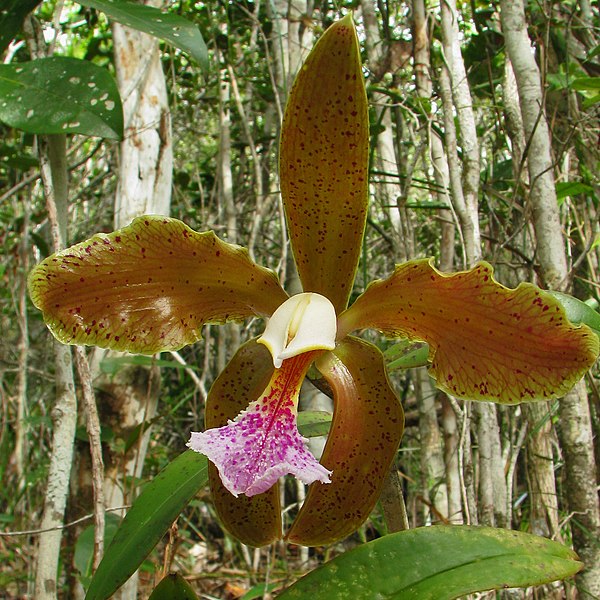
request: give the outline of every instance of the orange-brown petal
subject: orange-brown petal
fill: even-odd
[[[232,419],[252,401],[258,398],[268,385],[274,371],[273,363],[268,349],[252,340],[241,346],[224,370],[214,382],[207,398],[205,413],[205,424],[207,429],[223,426]],[[240,495],[236,498],[224,487],[216,467],[209,461],[209,481],[215,507],[222,523],[231,534],[244,543],[253,546],[262,546],[280,539],[282,535],[282,525],[278,483],[264,493],[252,496]]]
[[[45,259],[30,273],[29,286],[32,301],[43,313],[46,324],[62,343],[93,345],[139,353],[177,349],[200,339],[200,328],[205,322],[217,323],[259,315],[269,315],[287,298],[274,273],[252,262],[245,249],[223,242],[211,232],[197,233],[178,220],[154,216],[145,216],[134,220],[131,225],[107,235],[101,234]]]
[[[369,143],[367,101],[363,79],[359,46],[351,14],[330,26],[314,47],[298,75],[289,96],[282,128],[280,151],[280,182],[294,254],[304,291],[316,292],[330,298],[338,313],[346,307],[359,259],[365,222],[368,193],[368,147]]]
[[[335,405],[332,425],[321,461],[326,468],[332,470],[331,483],[327,485],[317,483],[310,486],[305,502],[287,536],[289,542],[312,546],[332,543],[352,533],[366,520],[377,501],[403,432],[404,419],[402,407],[388,381],[382,354],[375,346],[358,338],[346,337],[333,352],[326,353],[317,361],[317,365],[333,391]]]
[[[443,274],[434,268],[430,259],[420,259],[400,265],[388,279],[375,281],[339,319],[338,336],[356,329],[374,328],[391,337],[400,336],[426,341],[430,347],[431,373],[437,381],[437,386],[455,396],[475,400],[487,400],[510,404],[558,397],[564,394],[584,375],[598,355],[598,339],[587,326],[573,326],[568,320],[562,307],[551,295],[528,283],[522,283],[515,289],[508,289],[493,280],[493,268],[483,261],[470,270],[453,274]]]

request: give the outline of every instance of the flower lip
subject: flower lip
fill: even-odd
[[[306,292],[293,296],[280,305],[270,318],[262,336],[256,341],[266,346],[272,355],[274,366],[279,369],[284,360],[312,350],[331,350],[335,348],[335,343],[337,328],[336,316],[334,306],[326,297],[314,292]]]

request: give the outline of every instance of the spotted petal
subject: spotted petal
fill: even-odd
[[[378,499],[386,476],[402,436],[404,421],[402,408],[388,381],[381,352],[373,345],[357,338],[346,337],[334,351],[323,354],[316,363],[333,391],[335,407],[332,424],[321,462],[327,468],[332,470],[331,485],[312,484],[303,506],[287,536],[288,541],[309,546],[330,544],[350,534],[358,528],[369,515]]]
[[[262,394],[232,421],[221,428],[192,433],[188,446],[198,452],[205,454],[217,467],[224,486],[235,496],[241,493],[251,496],[267,491],[284,475],[292,474],[308,485],[316,481],[328,484],[330,472],[319,464],[306,447],[306,440],[300,436],[297,427],[297,408],[299,393],[305,375],[315,356],[313,351],[283,361],[281,368],[275,370],[269,384]]]
[[[338,313],[346,307],[359,258],[365,222],[368,190],[368,123],[367,100],[363,80],[359,46],[351,14],[330,26],[314,47],[297,77],[289,97],[282,128],[280,151],[280,182],[295,259],[305,292],[317,292],[329,298]]]
[[[222,426],[248,406],[249,398],[257,398],[266,388],[274,371],[272,359],[266,347],[251,340],[240,347],[223,371],[213,384],[207,398],[205,412],[205,424],[207,429]],[[219,517],[226,529],[239,540],[250,546],[262,546],[282,538],[279,487],[276,483],[269,491],[251,497],[241,494],[236,498],[225,488],[214,464],[209,462],[209,478],[212,498]]]
[[[35,305],[43,312],[46,324],[62,343],[84,344],[142,353],[152,353],[162,350],[177,349],[200,339],[200,327],[207,322],[222,322],[257,315],[269,315],[288,298],[272,272],[253,263],[244,249],[221,241],[212,232],[196,233],[180,221],[163,217],[148,216],[135,219],[131,225],[109,235],[101,234],[46,259],[33,270],[29,278],[30,294]]]
[[[442,274],[433,267],[431,260],[424,259],[401,264],[388,279],[375,281],[340,318],[338,324],[338,336],[356,329],[375,328],[390,336],[400,336],[426,341],[430,347],[431,374],[436,378],[438,387],[456,396],[474,400],[489,400],[508,404],[558,397],[565,393],[584,375],[598,355],[598,339],[587,326],[571,326],[560,304],[549,294],[528,283],[523,283],[513,290],[498,284],[493,278],[493,268],[487,263],[481,262],[471,270],[450,275]]]

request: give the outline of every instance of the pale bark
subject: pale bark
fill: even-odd
[[[461,186],[464,206],[459,197],[455,198],[455,208],[459,216],[465,245],[466,262],[469,266],[481,258],[481,247],[478,214],[478,198],[480,173],[479,158],[479,148],[471,95],[460,47],[458,23],[458,14],[455,0],[446,0],[441,3],[442,27],[442,38],[445,60],[447,65],[453,104],[459,126],[458,137],[462,152],[462,177]],[[449,112],[445,103],[445,123],[453,116],[453,112]]]
[[[555,289],[568,289],[570,279],[552,170],[553,166],[550,147],[550,135],[544,113],[540,73],[531,48],[522,0],[501,0],[501,16],[507,51],[513,66],[518,88],[522,118],[528,143],[527,159],[531,184],[530,195],[531,215],[536,235],[538,257],[546,285]],[[572,528],[574,546],[586,567],[576,578],[581,597],[600,596],[600,546],[596,543],[600,533],[600,520],[592,430],[586,389],[583,380],[561,400],[559,433],[565,461],[567,501],[576,523]]]
[[[416,377],[416,390],[419,415],[419,432],[421,459],[422,492],[425,499],[424,508],[424,522],[428,523],[445,522],[448,518],[449,514],[445,467],[442,445],[442,437],[438,422],[436,408],[436,391],[425,368],[415,369]]]
[[[28,295],[27,290],[27,276],[29,269],[29,209],[29,202],[25,200],[23,208],[23,221],[21,241],[19,247],[19,257],[20,269],[18,287],[18,314],[20,333],[18,345],[18,370],[15,425],[15,444],[12,458],[20,485],[24,474],[24,461],[26,454],[25,441],[26,437],[25,420],[28,410],[28,400],[27,378],[29,346],[29,332],[27,310]]]
[[[532,532],[549,537],[554,537],[560,534],[558,527],[558,497],[556,487],[555,466],[551,443],[552,421],[549,417],[550,403],[536,403],[523,405],[523,413],[528,425],[529,432],[527,436],[527,461],[526,465],[529,485],[531,510],[530,519]],[[514,176],[517,189],[520,184],[527,185],[529,180],[528,173],[523,164],[526,145],[525,133],[520,109],[517,84],[510,60],[507,56],[505,63],[503,86],[503,94],[506,129],[511,141],[511,150]],[[526,246],[530,246],[525,230],[523,242]]]
[[[380,92],[374,91],[370,99],[370,103],[374,108],[377,120],[382,130],[378,133],[376,141],[376,167],[380,174],[381,181],[376,184],[376,198],[382,205],[384,212],[388,214],[395,233],[397,260],[409,260],[414,254],[410,231],[410,226],[405,212],[400,203],[402,196],[402,187],[400,183],[400,175],[396,153],[394,133],[391,110],[388,96]],[[387,50],[385,42],[380,35],[377,15],[373,0],[361,0],[361,8],[366,37],[365,44],[368,62],[372,71],[377,69],[378,65],[383,63]]]
[[[54,405],[51,412],[53,424],[52,447],[43,513],[40,529],[44,530],[39,537],[35,587],[35,598],[41,600],[53,600],[57,598],[57,579],[62,533],[61,527],[63,523],[69,488],[69,481],[73,459],[74,441],[77,419],[77,404],[74,385],[71,348],[53,340],[56,390]],[[39,140],[39,153],[41,172],[49,219],[51,224],[54,252],[64,248],[66,237],[67,194],[68,186],[66,162],[66,136],[49,136]]]

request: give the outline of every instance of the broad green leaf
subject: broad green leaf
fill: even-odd
[[[354,329],[372,328],[380,330],[389,337],[406,337],[427,342],[430,348],[431,375],[435,378],[439,388],[461,398],[499,402],[508,404],[559,397],[568,391],[586,372],[598,356],[599,340],[587,326],[574,326],[569,322],[561,305],[549,294],[528,283],[523,283],[512,291],[493,280],[493,268],[483,261],[468,271],[445,275],[434,268],[430,259],[419,259],[397,266],[395,271],[388,279],[375,281],[338,320],[338,337]]]
[[[326,598],[333,600],[370,600],[377,598],[400,600],[448,600],[479,591],[537,585],[572,576],[583,567],[572,550],[554,541],[520,532],[482,527],[458,526],[434,526],[405,531],[385,536],[344,553],[305,576],[278,596],[279,600]]]
[[[217,323],[249,317],[270,315],[287,297],[274,274],[251,261],[246,250],[218,239],[212,231],[197,233],[178,220],[154,216],[136,218],[132,224],[109,235],[101,234],[47,258],[32,271],[29,277],[29,289],[33,303],[44,313],[45,322],[56,337],[64,343],[93,345],[136,353],[150,354],[165,350],[175,350],[200,339],[202,325],[207,322]]]
[[[108,71],[89,62],[72,58],[55,56],[21,63],[0,65],[0,120],[13,127],[20,128],[29,133],[42,134],[74,133],[120,140],[123,134],[123,117],[122,106],[116,83]]]
[[[299,72],[289,97],[282,127],[280,147],[280,182],[295,259],[305,292],[317,292],[329,298],[338,313],[346,307],[357,267],[365,224],[368,190],[368,148],[369,142],[367,100],[364,86],[359,46],[351,14],[329,27],[317,43]]]
[[[86,600],[104,600],[112,595],[136,570],[146,557],[153,549],[191,499],[207,484],[208,476],[207,461],[205,457],[192,451],[186,451],[173,461],[150,482],[145,486],[122,522],[94,575],[86,596]]]
[[[333,390],[334,412],[330,433],[320,463],[332,471],[330,484],[313,483],[310,487],[305,501],[287,536],[289,542],[310,546],[330,544],[352,533],[368,517],[379,497],[386,476],[402,436],[404,421],[403,410],[387,379],[382,353],[374,346],[358,338],[348,337],[339,343],[334,351],[325,353],[315,363]]]
[[[0,53],[4,52],[21,28],[25,18],[37,5],[41,3],[41,0],[3,0],[0,4]]]
[[[162,39],[182,50],[189,53],[201,66],[204,70],[208,70],[208,53],[206,45],[197,25],[179,15],[163,12],[154,7],[122,0],[77,0],[79,4],[99,10],[114,20],[122,24]]]
[[[262,394],[268,385],[274,370],[272,358],[266,347],[251,340],[242,345],[213,384],[207,398],[205,412],[205,421],[206,429],[223,426]],[[264,493],[249,497],[243,494],[235,497],[225,488],[214,465],[209,462],[209,479],[214,505],[222,523],[231,534],[244,543],[253,546],[262,546],[281,538],[282,530],[279,485],[275,485]]]
[[[164,577],[154,589],[148,600],[197,600],[197,596],[188,582],[180,575],[176,573],[170,573]]]
[[[600,314],[589,306],[584,302],[570,295],[554,291],[547,292],[558,300],[565,310],[567,316],[570,321],[575,324],[584,324],[591,328],[600,337]]]

